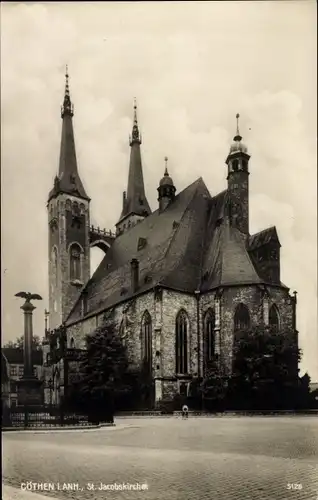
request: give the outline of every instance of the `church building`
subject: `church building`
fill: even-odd
[[[101,230],[90,225],[90,198],[86,191],[78,169],[73,129],[73,108],[67,76],[62,113],[62,131],[59,170],[48,198],[49,262],[49,293],[50,329],[56,328],[64,321],[67,327],[67,347],[85,348],[85,336],[93,332],[109,313],[113,313],[119,334],[127,347],[131,364],[136,366],[146,363],[151,371],[155,389],[155,403],[172,399],[176,393],[186,394],[193,377],[202,376],[211,361],[216,361],[225,373],[231,373],[234,334],[240,329],[262,324],[275,326],[279,330],[291,329],[296,332],[296,294],[290,296],[289,289],[280,280],[280,242],[274,226],[251,236],[249,228],[249,191],[250,157],[239,131],[238,114],[236,133],[225,160],[226,189],[219,193],[211,193],[201,177],[180,192],[169,174],[167,160],[162,178],[158,175],[158,205],[152,209],[148,203],[144,185],[141,151],[142,142],[138,124],[136,102],[130,141],[130,154],[127,189],[122,194],[122,209],[115,224],[115,232]],[[93,245],[104,249],[105,256],[94,274],[90,276],[90,249]],[[55,390],[63,392],[62,366],[56,366]],[[82,167],[81,174],[84,180],[86,170]]]

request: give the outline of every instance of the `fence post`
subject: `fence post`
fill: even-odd
[[[24,427],[27,428],[28,426],[29,419],[28,416],[29,418],[28,412],[28,408],[25,404],[24,409]]]

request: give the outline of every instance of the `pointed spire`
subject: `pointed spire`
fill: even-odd
[[[137,111],[137,105],[136,98],[134,98],[134,109],[133,122],[132,135],[130,139],[130,146],[131,146],[135,143],[141,144],[141,137],[138,126]]]
[[[49,199],[61,192],[72,194],[89,200],[79,175],[77,165],[76,151],[75,144],[73,126],[73,105],[70,98],[69,81],[68,67],[66,65],[65,82],[65,88],[63,104],[61,108],[62,126],[62,132],[60,152],[59,169],[58,176],[55,177],[53,190],[49,193]]]
[[[63,119],[65,115],[69,115],[69,116],[73,117],[74,113],[74,108],[70,98],[69,83],[68,65],[66,65],[65,80],[65,87],[64,100],[63,105],[61,109],[61,116]]]
[[[239,120],[240,116],[238,112],[236,115],[237,126],[236,133],[236,134],[234,138],[234,141],[239,142],[242,140],[242,137],[239,132]]]
[[[130,144],[131,148],[130,153],[130,158],[127,190],[125,198],[123,201],[123,207],[118,224],[124,218],[126,218],[130,215],[136,215],[144,217],[149,215],[151,211],[149,204],[146,197],[144,185],[142,164],[140,147],[141,139],[138,126],[137,113],[137,107],[136,100],[134,100],[134,109],[132,135],[130,139]]]

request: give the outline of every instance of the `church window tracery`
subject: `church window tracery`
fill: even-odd
[[[73,244],[70,248],[70,279],[73,280],[80,280],[81,278],[81,249],[79,245],[77,244]]]
[[[247,307],[242,303],[239,303],[235,311],[234,320],[234,327],[235,331],[238,331],[248,329],[250,326],[250,315]]]
[[[55,279],[54,278],[55,284],[56,287],[58,283],[58,254],[57,249],[55,246],[53,249],[53,271]]]
[[[213,310],[209,309],[206,314],[204,320],[204,329],[205,351],[205,361],[207,365],[213,359],[215,354],[215,336],[214,332],[215,324],[215,314]]]
[[[175,328],[176,328],[175,335],[176,333],[176,374],[188,374],[188,318],[186,312],[182,310],[177,315]]]
[[[149,371],[151,371],[152,363],[152,322],[151,317],[148,311],[145,311],[142,319],[141,328],[141,335],[142,361]]]
[[[269,311],[269,325],[275,329],[275,330],[279,330],[279,313],[276,304],[272,304]]]

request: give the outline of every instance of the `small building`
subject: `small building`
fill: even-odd
[[[6,348],[2,348],[2,361],[5,360],[8,379],[6,383],[6,398],[9,407],[17,406],[18,397],[17,388],[17,381],[23,377],[24,369],[24,353],[23,349],[14,347],[8,347]],[[43,357],[42,348],[37,350],[33,350],[32,355],[33,371],[35,376],[40,380],[44,380]],[[4,369],[2,366],[2,372]],[[2,393],[3,395],[3,388]]]

